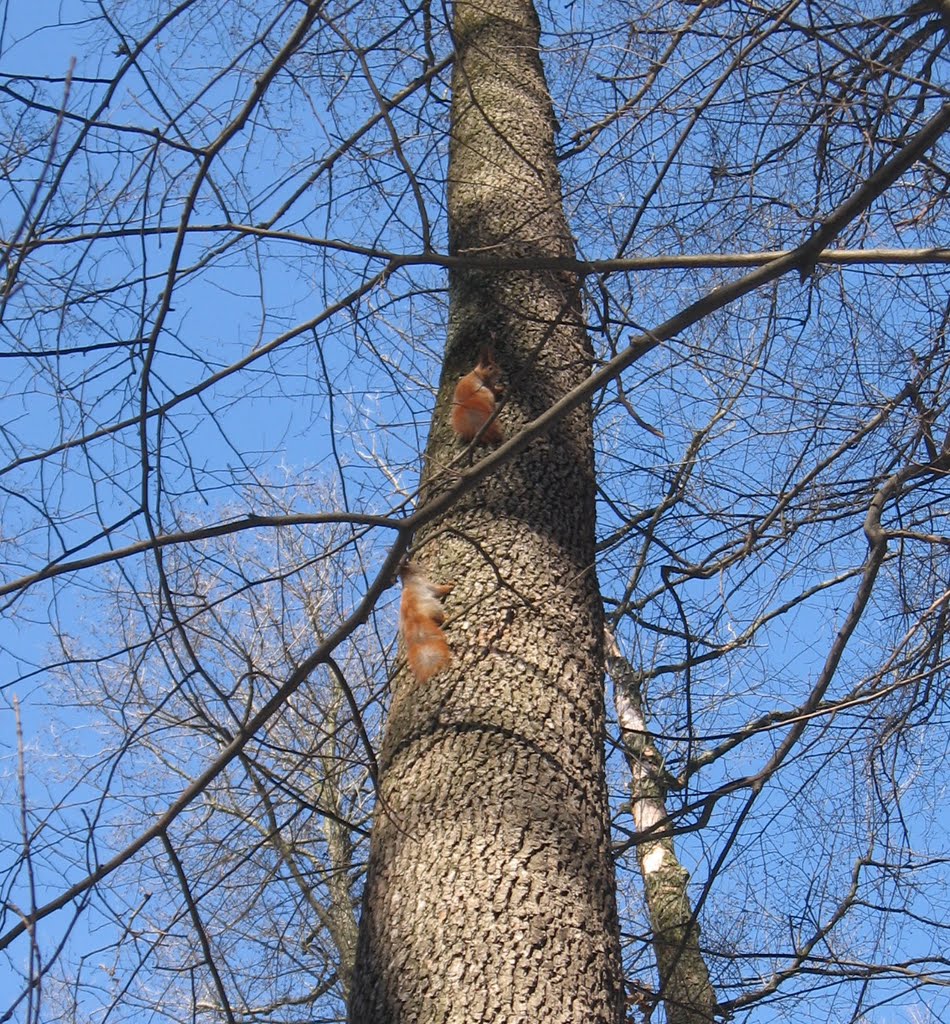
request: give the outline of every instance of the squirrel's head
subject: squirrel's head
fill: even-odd
[[[405,583],[417,577],[421,574],[417,565],[407,556],[400,565],[398,570],[398,575],[404,584]]]
[[[496,362],[493,349],[489,346],[484,346],[480,351],[479,356],[479,360],[475,367],[475,371],[482,380],[487,384],[497,384],[501,377],[501,369]]]

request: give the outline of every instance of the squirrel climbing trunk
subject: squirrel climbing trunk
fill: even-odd
[[[445,612],[440,600],[452,590],[453,584],[439,585],[432,583],[414,563],[408,561],[400,572],[403,587],[400,608],[400,626],[407,662],[417,682],[424,683],[451,663],[451,652],[441,626],[445,618]]]

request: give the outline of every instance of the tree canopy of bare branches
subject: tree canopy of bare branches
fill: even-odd
[[[368,861],[418,836],[420,806],[399,789],[398,744],[425,718],[524,738],[579,805],[543,786],[523,803],[527,820],[575,824],[594,854],[549,864],[552,879],[589,871],[598,894],[573,921],[503,937],[555,961],[584,933],[607,964],[619,957],[626,1017],[638,1021],[938,1021],[950,1015],[946,718],[950,487],[948,3],[713,0],[516,4],[539,41],[508,31],[496,4],[250,3],[65,2],[4,7],[0,30],[0,367],[4,388],[0,434],[0,1022],[220,1020],[250,1022],[340,1020],[360,1002],[374,945],[359,928]],[[397,568],[410,549],[457,586],[445,606],[454,673],[415,693],[397,639]],[[495,346],[505,373],[501,446],[464,446],[447,429],[453,386],[484,342]],[[460,979],[439,965],[402,1010],[387,995],[388,1019],[481,1020],[448,996]],[[466,863],[497,864],[499,921],[510,911],[525,861],[501,863],[485,822],[440,884],[464,889]],[[544,74],[498,89],[509,43]],[[513,785],[523,764],[499,746],[490,782]],[[531,206],[535,186],[557,199],[557,217]],[[373,866],[365,906],[385,905]],[[619,996],[599,1017],[620,1024]],[[486,955],[480,983],[502,976]],[[461,119],[483,119],[476,144]]]

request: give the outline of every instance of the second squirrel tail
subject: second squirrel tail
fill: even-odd
[[[407,660],[413,674],[418,681],[424,683],[451,663],[451,653],[444,635],[440,627],[430,620],[422,619],[404,632]]]

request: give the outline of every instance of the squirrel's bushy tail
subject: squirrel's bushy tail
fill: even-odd
[[[415,678],[420,682],[425,682],[451,663],[451,652],[440,627],[432,622],[426,622],[414,631],[414,637],[405,636],[407,660]]]

